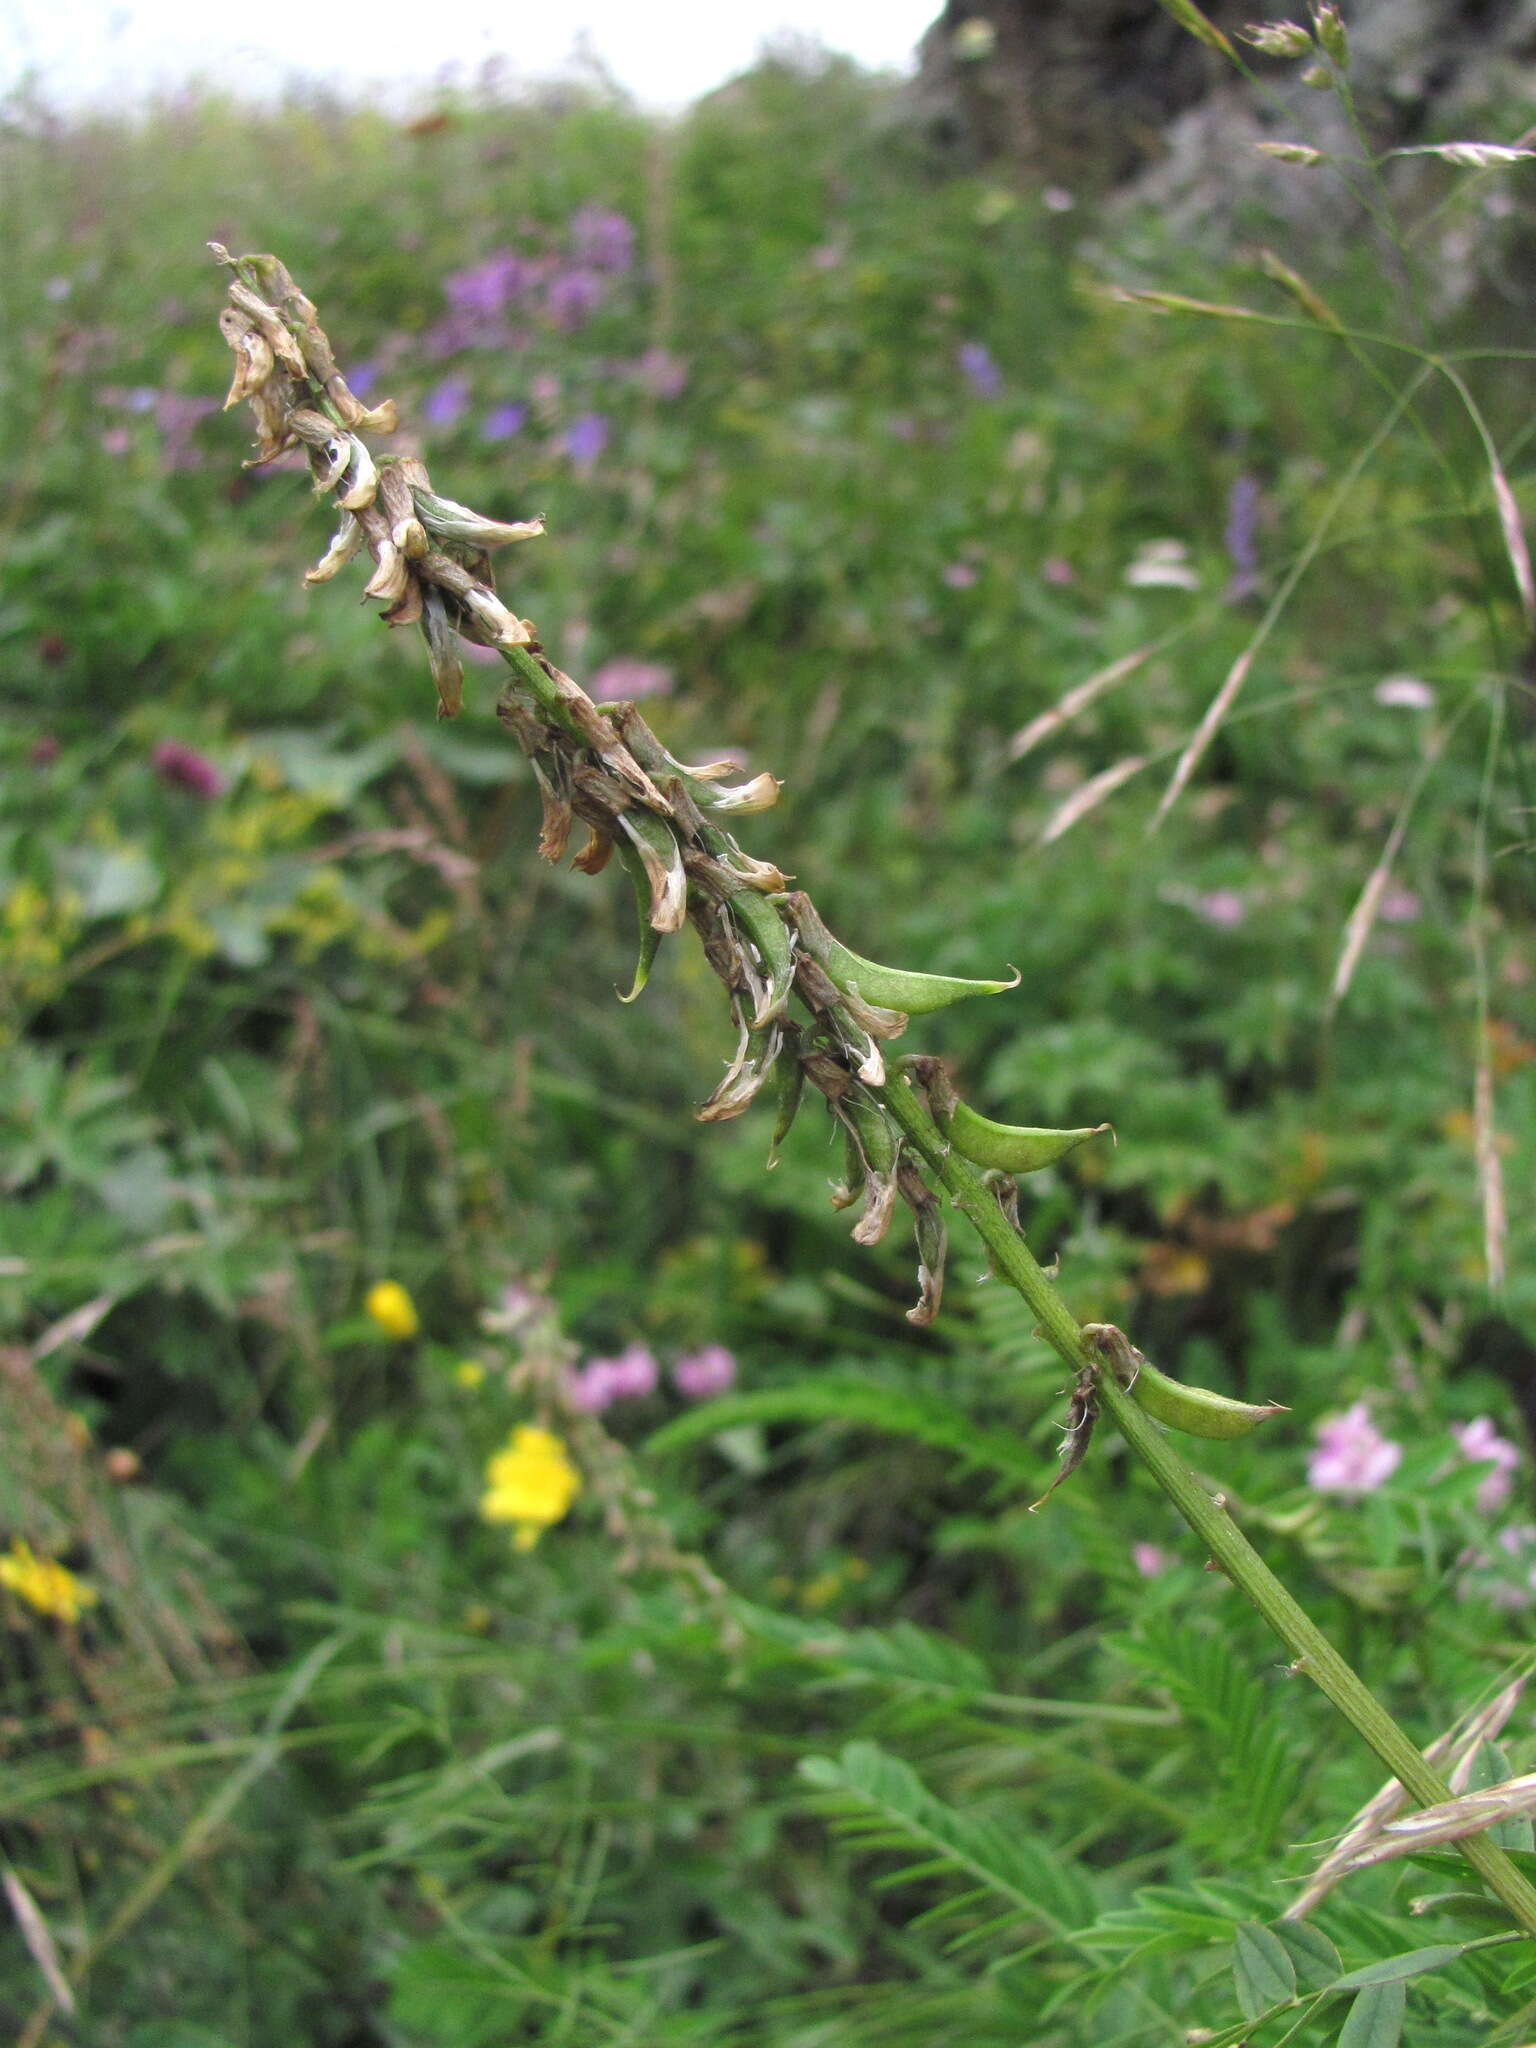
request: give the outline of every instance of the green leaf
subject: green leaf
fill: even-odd
[[[1296,1993],[1295,1969],[1287,1947],[1274,1931],[1254,1923],[1245,1923],[1236,1928],[1234,1978],[1239,2007],[1250,2021],[1272,2006],[1294,1998]]]
[[[1329,1988],[1337,1992],[1406,1979],[1448,1966],[1464,1954],[1467,1944],[1444,1944],[1415,1949],[1361,1968],[1335,1980]]]
[[[1026,1486],[1038,1487],[1041,1460],[1017,1433],[978,1424],[960,1407],[930,1393],[895,1387],[883,1381],[832,1378],[809,1381],[719,1398],[688,1411],[654,1433],[647,1443],[652,1454],[663,1454],[706,1441],[727,1429],[751,1422],[797,1421],[806,1423],[835,1422],[914,1439],[956,1455],[966,1466],[988,1468]]]
[[[1518,1774],[1504,1749],[1497,1742],[1488,1741],[1481,1745],[1474,1757],[1467,1788],[1469,1792],[1481,1791],[1502,1783]],[[1515,1816],[1493,1824],[1484,1831],[1485,1839],[1492,1844],[1507,1851],[1531,1852],[1536,1843],[1536,1834],[1530,1816]]]
[[[1061,1933],[1089,1922],[1094,1916],[1095,1898],[1086,1876],[1065,1857],[1031,1836],[986,1817],[959,1812],[934,1795],[906,1764],[870,1742],[849,1743],[837,1758],[804,1758],[799,1769],[807,1782],[853,1809],[856,1827],[869,1834],[869,1816],[882,1823],[874,1834],[880,1846],[889,1846],[892,1833],[999,1894],[1025,1922]]]
[[[1298,1986],[1305,1990],[1318,1990],[1332,1984],[1340,1973],[1342,1966],[1338,1951],[1332,1941],[1310,1922],[1281,1920],[1274,1923],[1272,1931],[1285,1947],[1292,1962]]]
[[[1353,2003],[1339,2036],[1337,2048],[1398,2048],[1406,2006],[1406,1989],[1401,1981],[1393,1981],[1371,1985],[1362,1990]]]

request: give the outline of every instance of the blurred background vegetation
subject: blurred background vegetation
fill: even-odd
[[[809,1115],[766,1176],[767,1111],[709,1130],[691,1120],[732,1047],[713,978],[679,941],[632,1010],[629,884],[538,864],[536,794],[490,714],[498,676],[472,668],[465,716],[439,726],[419,646],[386,632],[350,585],[303,586],[328,536],[295,470],[244,471],[205,240],[278,251],[313,298],[355,385],[394,398],[440,489],[503,518],[547,517],[501,578],[561,665],[606,696],[636,695],[680,759],[740,758],[786,778],[779,808],[744,827],[863,952],[962,975],[1020,969],[1016,994],[946,1014],[920,1035],[991,1115],[1118,1130],[1027,1187],[1025,1226],[1080,1316],[1119,1321],[1170,1371],[1289,1404],[1279,1425],[1207,1462],[1255,1537],[1423,1740],[1483,1696],[1524,1652],[1536,1554],[1527,1478],[1457,1448],[1474,1418],[1521,1450],[1536,1407],[1532,1215],[1518,1193],[1533,1134],[1528,640],[1478,437],[1444,376],[1398,402],[1417,359],[1310,324],[1257,252],[1271,246],[1355,329],[1424,338],[1366,227],[1307,239],[1283,165],[1205,238],[1135,196],[1113,202],[939,150],[903,93],[840,64],[769,62],[672,123],[595,94],[451,97],[409,121],[318,100],[261,113],[206,98],[118,121],[9,105],[1,133],[0,989],[0,1336],[4,1853],[15,1925],[0,1937],[0,2008],[17,2040],[120,2048],[1159,2041],[1230,2022],[1233,1925],[1273,1917],[1376,1775],[1111,1445],[1033,1518],[1058,1443],[1060,1368],[962,1245],[936,1329],[910,1330],[911,1251],[856,1249],[825,1197],[839,1160]],[[1418,222],[1464,229],[1488,260],[1424,309],[1442,348],[1504,343],[1530,214],[1519,181],[1431,165],[1407,195]],[[528,1553],[478,1515],[487,1459],[532,1420],[561,1429],[583,1478],[574,1508]],[[1307,1482],[1315,1426],[1361,1399],[1403,1461],[1358,1499]],[[1486,355],[1464,365],[1518,495],[1529,447],[1528,364]],[[1145,830],[1192,725],[1284,591],[1241,698],[1155,837]],[[1352,1881],[1318,1920],[1352,1960],[1387,1951],[1392,1903],[1426,1883],[1387,1872]],[[664,1368],[655,1390],[562,1417],[562,1373],[638,1347]],[[1466,1959],[1424,2004],[1425,2041],[1491,2041],[1486,1980]],[[1164,315],[1123,295],[1147,286],[1258,308],[1282,324]],[[1352,911],[1391,841],[1347,994],[1330,997]],[[665,1369],[721,1346],[735,1387],[691,1396]],[[75,1575],[78,1615],[18,1566],[22,1544]],[[363,1305],[385,1279],[414,1306],[387,1330]],[[1041,733],[1031,723],[1092,678],[1091,700]]]

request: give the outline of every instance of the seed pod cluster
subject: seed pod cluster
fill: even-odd
[[[234,257],[215,243],[214,257],[232,274],[220,328],[236,359],[227,404],[250,403],[256,423],[256,465],[302,450],[318,493],[335,501],[339,526],[307,582],[328,582],[364,551],[374,564],[364,593],[382,602],[387,625],[420,627],[441,717],[455,716],[463,700],[460,640],[496,649],[509,669],[496,714],[528,759],[541,799],[540,856],[564,860],[578,820],[586,831],[572,864],[595,876],[617,855],[636,902],[641,946],[627,1002],[642,994],[663,938],[691,923],[726,994],[737,1042],[724,1074],[697,1114],[710,1123],[738,1117],[772,1081],[779,1100],[770,1165],[809,1084],[822,1095],[845,1142],[846,1172],[833,1203],[859,1210],[853,1237],[871,1246],[885,1236],[898,1203],[910,1213],[917,1245],[920,1297],[908,1319],[924,1326],[938,1313],[945,1259],[944,1211],[885,1099],[887,1046],[918,1016],[1019,985],[891,968],[845,947],[778,867],[744,852],[729,826],[776,803],[781,784],[765,772],[739,780],[733,763],[685,764],[672,757],[632,704],[597,705],[547,658],[532,627],[496,594],[492,553],[541,535],[543,520],[493,520],[436,491],[419,458],[371,451],[362,435],[395,431],[394,405],[365,408],[347,386],[312,304],[273,255]],[[1054,1131],[995,1123],[962,1103],[937,1060],[903,1061],[952,1151],[989,1171],[1005,1216],[1017,1228],[1015,1175],[1040,1170],[1109,1127]],[[1079,1427],[1085,1442],[1091,1404],[1084,1394]]]

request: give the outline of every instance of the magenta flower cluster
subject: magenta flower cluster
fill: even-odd
[[[655,1392],[660,1382],[660,1367],[649,1347],[636,1341],[614,1356],[593,1358],[568,1377],[567,1394],[571,1405],[582,1413],[598,1414],[619,1401],[641,1399]],[[737,1369],[734,1357],[724,1346],[713,1344],[678,1358],[671,1368],[672,1384],[685,1398],[698,1400],[725,1393],[734,1384]]]
[[[156,743],[151,752],[151,764],[156,775],[167,786],[182,790],[205,801],[218,797],[226,787],[225,778],[215,763],[192,747],[171,738]]]

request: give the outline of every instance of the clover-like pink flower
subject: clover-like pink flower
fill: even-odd
[[[1403,1446],[1384,1437],[1372,1422],[1365,1402],[1361,1400],[1339,1415],[1326,1418],[1317,1426],[1317,1445],[1308,1460],[1308,1481],[1316,1491],[1357,1498],[1380,1487],[1401,1464]]]
[[[1520,1452],[1515,1444],[1499,1436],[1491,1419],[1485,1415],[1465,1424],[1453,1426],[1452,1433],[1463,1456],[1471,1462],[1487,1464],[1492,1468],[1479,1484],[1475,1498],[1477,1508],[1484,1513],[1493,1514],[1509,1499],[1513,1486],[1512,1475],[1520,1464]]]

